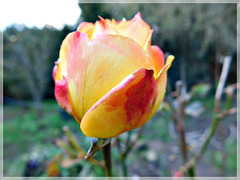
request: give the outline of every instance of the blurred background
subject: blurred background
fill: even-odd
[[[79,4],[74,0],[67,4],[54,1],[50,4],[28,2],[28,6],[15,2],[14,7],[6,1],[5,7],[11,6],[11,11],[2,11],[6,19],[0,22],[3,33],[3,116],[4,123],[3,140],[4,176],[49,176],[49,162],[53,162],[54,157],[57,171],[56,176],[105,176],[104,169],[92,166],[87,161],[80,160],[68,166],[60,163],[61,159],[58,155],[66,153],[57,142],[66,139],[63,127],[67,125],[85,152],[90,147],[90,138],[84,136],[75,120],[59,107],[54,97],[54,85],[52,74],[54,63],[58,58],[61,43],[68,33],[76,30],[77,26],[83,21],[94,22],[99,19],[98,15],[104,18],[120,20],[124,17],[128,20],[132,19],[137,12],[141,13],[143,20],[147,22],[154,31],[151,43],[159,46],[166,55],[173,54],[176,58],[168,74],[168,86],[164,104],[157,114],[146,125],[138,141],[126,161],[128,166],[129,176],[173,176],[181,165],[183,161],[179,144],[179,136],[174,123],[173,116],[178,105],[173,95],[176,90],[176,82],[181,80],[185,93],[190,97],[185,107],[184,123],[190,156],[199,149],[213,118],[214,98],[222,67],[222,58],[229,55],[232,60],[226,85],[237,84],[237,12],[239,8],[235,3],[207,4],[162,4],[148,4],[144,3],[136,4],[101,4],[87,3]],[[235,113],[222,121],[206,152],[197,167],[196,176],[236,176],[237,170],[237,117]],[[115,175],[122,176],[118,171],[120,166],[117,148],[113,148],[113,162]],[[231,106],[236,106],[236,89],[232,96]],[[224,92],[220,106],[225,107],[227,96]],[[101,153],[97,153],[96,159],[101,159]],[[126,134],[122,134],[120,138],[125,138]],[[138,132],[134,129],[133,134]]]

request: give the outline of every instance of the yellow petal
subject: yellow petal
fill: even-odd
[[[157,46],[153,45],[152,47],[151,45],[151,53],[153,60],[154,67],[155,69],[155,77],[157,77],[157,76],[162,68],[163,68],[164,64],[164,54],[161,49]]]
[[[94,27],[93,23],[87,22],[83,22],[78,26],[77,31],[88,34],[89,36],[90,37],[91,37],[93,32],[94,32],[95,26]]]
[[[96,103],[94,104],[84,116],[80,126],[83,133],[88,136],[92,137],[103,138],[109,138],[114,137],[122,133],[138,127],[144,124],[149,120],[148,117],[152,110],[155,90],[155,80],[152,70],[148,70],[141,68],[133,74],[126,77],[121,83],[116,86]]]
[[[150,32],[151,34],[151,29],[149,25],[144,21],[142,20],[141,15],[140,13],[139,13],[135,15],[135,16],[132,20],[128,21],[122,21],[118,24],[116,28],[120,35],[122,35],[130,38],[134,40],[142,47],[144,47],[148,39]]]
[[[153,30],[151,30],[149,34],[146,42],[143,48],[151,57],[152,55],[152,62],[154,66],[154,76],[157,77],[160,71],[164,65],[164,54],[161,49],[157,46],[155,45],[151,45],[151,41]]]
[[[153,65],[151,62],[150,58],[142,49],[139,45],[132,40],[128,38],[120,36],[103,35],[95,37],[89,46],[88,57],[89,62],[88,62],[85,80],[86,84],[85,83],[84,95],[86,100],[84,101],[85,113],[90,108],[101,98],[124,79],[124,78],[138,69],[143,68],[149,69],[153,69]]]
[[[59,80],[64,76],[66,79],[68,86],[69,101],[72,108],[73,114],[79,123],[80,122],[85,113],[100,99],[114,87],[121,82],[124,78],[138,69],[143,68],[150,69],[154,69],[151,59],[137,43],[129,38],[104,34],[96,36],[91,42],[86,34],[77,31],[69,34],[62,44],[60,54],[58,67],[58,71],[56,74],[56,79]]]
[[[80,114],[83,114],[83,108],[82,104],[78,102],[83,100],[82,99],[82,95],[84,86],[84,77],[86,69],[86,64],[87,62],[85,58],[89,40],[87,34],[81,33],[77,31],[72,33],[71,33],[66,37],[61,46],[60,52],[59,61],[57,65],[58,66],[58,70],[56,74],[56,80],[57,82],[63,78],[65,76],[68,88],[68,94],[69,102],[72,108],[72,111],[73,115],[78,122],[80,122],[81,118]],[[78,107],[74,107],[73,105],[74,104]]]
[[[161,70],[158,75],[157,79],[156,80],[156,91],[155,96],[156,100],[154,105],[152,113],[149,118],[150,118],[155,114],[162,102],[166,91],[167,79],[167,72],[170,67],[171,67],[172,63],[173,59],[174,61],[174,56],[170,55],[167,59],[166,64]]]
[[[116,29],[116,25],[114,21],[110,21],[109,19],[104,19],[99,16],[100,20],[101,21],[96,21],[96,23],[94,25],[95,27],[93,32],[89,38],[91,39],[89,40],[91,40],[97,36],[97,35],[105,33],[104,34],[118,35],[119,34],[117,30]]]

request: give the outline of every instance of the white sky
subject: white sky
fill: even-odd
[[[65,25],[63,24],[73,25],[75,24],[80,14],[80,9],[78,6],[78,0],[1,0],[0,5],[0,31],[2,31],[8,26],[14,23],[20,24],[24,24],[29,27],[35,26],[40,28],[45,25],[49,25],[59,29]]]

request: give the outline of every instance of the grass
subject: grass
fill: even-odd
[[[4,106],[4,124],[3,129],[4,151],[4,176],[23,176],[23,168],[27,160],[29,160],[31,155],[36,147],[47,147],[51,153],[51,151],[55,152],[57,148],[54,144],[54,140],[64,135],[62,130],[63,126],[68,125],[72,131],[77,132],[77,131],[81,134],[79,126],[72,117],[66,121],[59,112],[60,109],[56,102],[52,101],[44,102],[43,111],[43,117],[40,119],[36,119],[34,109],[22,110],[22,108],[13,107],[9,106]],[[11,115],[12,119],[6,119],[5,116],[9,116],[9,114],[13,114],[17,111],[17,116],[12,116]]]

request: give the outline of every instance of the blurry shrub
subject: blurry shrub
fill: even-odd
[[[73,30],[70,27],[66,26],[61,31],[51,28],[45,27],[42,29],[22,27],[22,29],[20,29],[15,25],[6,29],[3,34],[4,48],[3,47],[4,63],[4,95],[20,99],[29,99],[33,100],[37,104],[41,104],[44,97],[47,96],[53,97],[53,89],[52,70],[55,62],[58,58],[59,51],[60,47],[62,41],[68,33]]]

